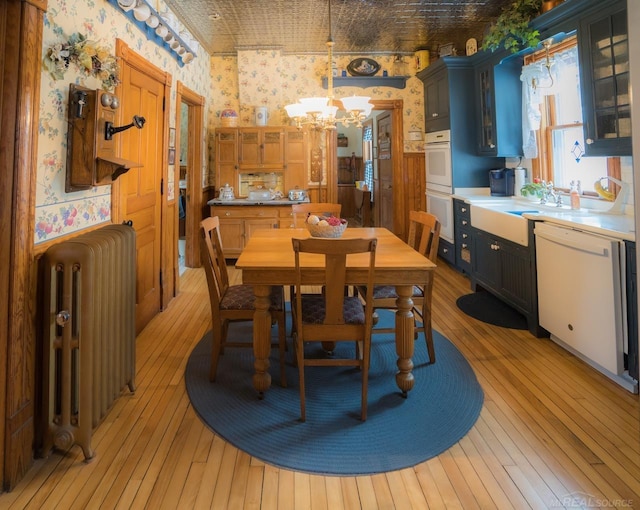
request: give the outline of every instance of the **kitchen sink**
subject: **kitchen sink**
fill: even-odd
[[[536,214],[556,217],[565,219],[592,214],[587,211],[573,210],[567,205],[558,207],[554,204],[541,204],[536,202],[512,198],[494,199],[484,198],[470,201],[470,217],[472,226],[524,246],[528,246],[528,226],[527,219],[522,215],[529,214]]]
[[[530,207],[519,210],[512,208],[514,207],[505,208],[503,204],[492,204],[483,202],[482,204],[471,203],[470,214],[471,225],[476,228],[511,241],[524,246],[528,246],[528,224],[526,219],[522,215],[526,211],[531,211]]]
[[[533,214],[539,213],[539,211],[537,210],[525,210],[521,211],[504,211],[510,214],[513,214],[521,216],[526,213]]]

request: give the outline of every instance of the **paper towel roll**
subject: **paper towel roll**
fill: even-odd
[[[516,167],[514,173],[514,194],[517,196],[521,196],[520,190],[526,182],[526,169],[522,167]]]

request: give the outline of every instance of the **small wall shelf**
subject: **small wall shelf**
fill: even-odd
[[[155,28],[148,26],[146,22],[137,20],[134,15],[134,10],[125,10],[119,5],[117,0],[105,0],[123,15],[128,18],[131,23],[139,28],[145,35],[148,40],[153,42],[160,47],[166,50],[176,61],[179,67],[183,67],[185,63],[180,55],[171,47],[167,41],[156,33]],[[196,57],[195,53],[176,32],[176,31],[163,20],[158,12],[147,2],[146,2],[149,7],[151,15],[156,16],[167,29],[168,31],[178,43],[187,52]]]
[[[333,77],[333,83],[334,87],[342,87],[347,86],[365,88],[378,86],[391,87],[401,89],[405,89],[407,76],[373,76],[369,77]],[[323,76],[322,81],[324,89],[328,88],[327,78]]]

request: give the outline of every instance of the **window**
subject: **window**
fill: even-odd
[[[620,169],[619,158],[595,157],[584,157],[584,142],[578,55],[576,38],[572,37],[567,40],[527,57],[523,74],[531,85],[529,95],[533,104],[539,101],[539,113],[540,129],[536,133],[537,157],[532,159],[533,176],[546,181],[552,181],[556,188],[568,192],[572,181],[579,181],[583,194],[597,196],[594,184],[606,175],[620,179]],[[609,186],[613,191],[616,186]]]

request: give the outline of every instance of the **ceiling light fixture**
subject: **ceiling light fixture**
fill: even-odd
[[[335,130],[338,122],[346,126],[353,124],[360,128],[363,122],[370,114],[373,106],[370,102],[371,97],[363,96],[356,96],[346,97],[341,100],[346,113],[345,117],[336,117],[339,108],[333,104],[334,97],[333,88],[333,47],[334,43],[331,32],[331,0],[328,0],[329,14],[329,35],[326,43],[328,52],[327,71],[328,92],[327,97],[320,97],[300,98],[298,102],[284,106],[287,113],[295,122],[298,128],[308,125],[316,129]]]

